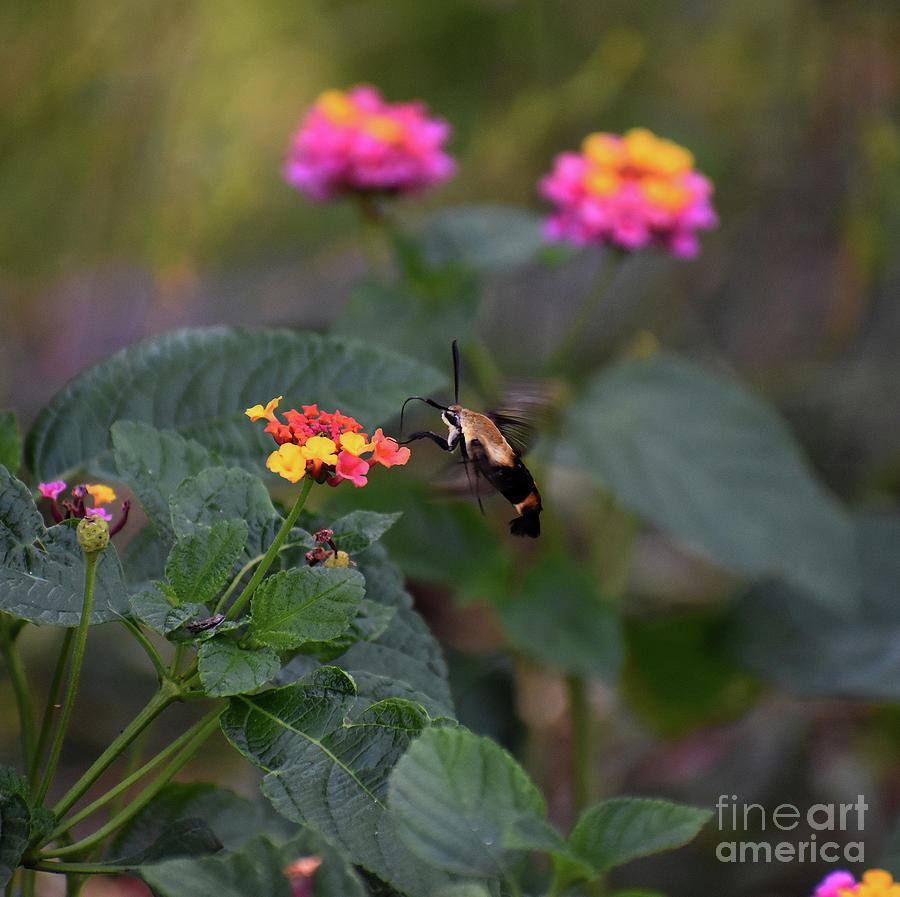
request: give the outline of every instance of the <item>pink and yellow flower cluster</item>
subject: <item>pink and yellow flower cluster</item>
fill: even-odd
[[[387,104],[374,86],[359,85],[346,92],[334,89],[323,92],[308,111],[292,137],[282,173],[289,183],[315,201],[322,201],[343,193],[401,193],[419,191],[447,179],[455,171],[455,163],[442,149],[449,135],[449,126],[441,119],[428,117],[426,106],[419,102]]]
[[[822,880],[813,893],[811,897],[900,897],[900,882],[895,882],[889,872],[879,869],[865,871],[861,881],[857,882],[852,874],[846,871],[838,871],[831,873]]]
[[[646,129],[633,128],[621,136],[595,132],[584,139],[580,153],[564,152],[556,157],[553,170],[538,183],[541,195],[557,207],[544,223],[547,239],[567,241],[576,244],[610,244],[626,250],[636,250],[651,245],[660,245],[676,257],[688,258],[697,254],[699,247],[696,231],[716,227],[717,217],[711,205],[712,184],[705,176],[693,170],[694,159],[689,151],[670,141],[659,138]]]
[[[283,397],[279,396],[265,406],[255,405],[244,412],[254,421],[265,418],[268,422],[264,431],[272,435],[279,448],[268,457],[266,465],[270,470],[295,483],[308,474],[315,480],[334,486],[347,479],[356,487],[366,486],[368,470],[376,463],[386,467],[407,464],[411,451],[384,434],[381,428],[377,429],[371,439],[361,431],[361,424],[353,418],[336,411],[332,413],[320,411],[315,404],[302,406],[302,412],[291,410],[283,413],[284,423],[276,417],[275,410]]]
[[[103,484],[80,484],[72,487],[69,498],[58,501],[59,497],[67,488],[65,481],[54,481],[47,483],[40,483],[38,487],[42,497],[51,500],[51,513],[54,519],[58,523],[65,519],[75,518],[80,519],[93,516],[100,517],[109,523],[112,519],[112,514],[103,505],[116,501],[116,492],[110,487]],[[130,504],[127,500],[122,503],[122,513],[120,519],[114,527],[110,529],[110,534],[114,534],[120,530],[127,520]],[[86,503],[89,495],[92,501],[90,506]]]

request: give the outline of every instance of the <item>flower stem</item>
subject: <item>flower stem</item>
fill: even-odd
[[[13,620],[4,615],[0,619],[0,649],[5,658],[11,683],[15,696],[20,722],[24,767],[28,769],[35,755],[35,728],[33,703],[17,639],[21,627]]]
[[[159,690],[135,718],[119,735],[83,775],[79,779],[53,809],[54,815],[60,819],[80,798],[109,766],[142,731],[169,705],[180,697],[180,690],[178,685],[167,678],[161,685]]]
[[[226,614],[226,620],[233,620],[238,616],[252,596],[256,588],[277,556],[281,546],[286,539],[297,519],[306,501],[314,481],[309,476],[305,476],[300,492],[295,503],[262,559],[250,581],[232,605]]]
[[[620,269],[620,262],[624,256],[620,251],[611,248],[606,250],[601,266],[594,284],[586,294],[557,347],[546,363],[547,371],[553,373],[560,373],[567,369],[571,369],[573,361],[576,357],[576,348],[583,339],[586,331],[608,293],[617,273]]]
[[[66,628],[50,687],[48,691],[43,718],[36,748],[29,767],[29,780],[33,787],[36,786],[42,760],[48,739],[53,727],[53,723],[58,707],[57,701],[71,650],[71,646],[75,636],[75,628]]]
[[[196,753],[216,730],[225,706],[218,706],[170,745],[160,754],[135,773],[57,829],[51,836],[51,840],[127,788],[173,751],[177,751],[176,755],[150,783],[118,813],[113,815],[104,825],[91,835],[75,843],[42,854],[42,858],[71,856],[82,854],[103,841],[137,815]]]
[[[38,803],[43,803],[56,769],[74,704],[83,663],[92,606],[96,568],[99,557],[99,551],[85,552],[85,574],[84,595],[81,616],[76,634],[72,663],[66,695],[58,725],[55,733],[43,779],[39,792]]]
[[[388,232],[383,212],[374,196],[363,194],[359,194],[357,200],[361,238],[364,253],[371,269],[382,280],[387,280],[390,273],[390,251],[387,238]]]
[[[590,704],[588,698],[588,685],[584,676],[577,674],[566,675],[566,681],[571,729],[573,792],[575,814],[580,813],[592,800],[594,791]]]

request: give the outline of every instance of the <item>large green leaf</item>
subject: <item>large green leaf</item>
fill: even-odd
[[[46,529],[27,487],[0,466],[0,609],[20,618],[39,624],[74,626],[78,624],[83,606],[85,557],[76,537],[76,520],[65,521]],[[99,554],[90,619],[92,623],[102,623],[119,618],[128,611],[128,593],[115,547],[111,543]]]
[[[212,857],[181,858],[143,866],[140,871],[143,878],[161,897],[183,897],[187,895],[226,897],[291,897],[293,892],[286,873],[291,863],[302,857],[318,857],[323,861],[313,876],[315,897],[365,897],[368,893],[358,875],[344,856],[325,840],[308,831],[283,843],[277,843],[267,836],[260,836],[247,841],[242,848]]]
[[[640,857],[682,846],[692,840],[713,814],[708,810],[654,799],[622,797],[603,801],[589,808],[582,813],[568,839],[568,846],[576,860],[590,867],[593,878],[599,878],[611,869]],[[554,857],[557,868],[557,876],[565,880],[575,880],[583,877],[582,868],[561,855]]]
[[[573,456],[586,472],[620,501],[715,560],[751,576],[774,575],[791,581],[808,591],[823,604],[837,608],[852,608],[858,589],[851,524],[841,509],[816,481],[788,429],[771,407],[736,383],[713,376],[687,361],[662,354],[649,359],[623,362],[593,378],[565,416],[566,442],[563,453]]]
[[[283,818],[265,809],[268,805],[261,801],[253,802],[231,790],[200,782],[182,783],[168,784],[117,834],[111,850],[113,856],[127,856],[136,854],[156,842],[163,833],[178,821],[195,818],[207,821],[217,837],[228,850],[238,848],[253,836],[262,834],[281,835],[293,827]]]
[[[251,423],[244,414],[245,408],[283,394],[286,408],[315,403],[329,411],[336,408],[359,419],[368,433],[397,413],[404,398],[414,392],[436,388],[443,380],[434,370],[366,342],[285,330],[246,330],[218,327],[180,330],[155,337],[125,349],[75,378],[56,396],[36,422],[25,443],[29,468],[44,482],[83,466],[95,473],[111,474],[109,428],[119,418],[172,428],[218,452],[227,463],[260,468],[274,445],[259,423]]]
[[[605,601],[589,576],[569,559],[561,557],[545,557],[532,566],[514,592],[495,605],[505,633],[515,646],[540,662],[566,672],[600,676],[609,681],[616,681],[622,659],[622,638],[619,618],[611,604]]]
[[[249,635],[258,642],[279,651],[297,648],[307,641],[318,641],[332,639],[342,634],[348,627],[365,593],[363,576],[356,570],[349,567],[342,568],[307,567],[283,571],[267,578],[259,586],[253,598]]]
[[[759,677],[805,696],[841,696],[893,701],[900,697],[900,617],[900,515],[874,515],[861,518],[857,526],[862,585],[861,602],[851,615],[825,610],[785,584],[766,582],[750,589],[738,604],[727,641],[736,659]]]
[[[394,764],[429,721],[419,706],[403,700],[391,699],[371,705],[360,714],[352,713],[358,696],[352,679],[336,667],[322,667],[293,685],[252,696],[235,696],[222,717],[224,734],[241,753],[267,772],[261,787],[277,811],[289,819],[310,826],[340,844],[353,859],[406,893],[427,895],[446,878],[423,866],[398,839],[393,820],[385,806],[388,775]]]
[[[167,543],[175,540],[170,517],[169,499],[183,481],[213,466],[222,466],[218,455],[199,443],[171,430],[157,429],[145,423],[123,420],[114,423],[110,430],[116,467],[121,477],[130,487],[159,534]]]
[[[333,662],[355,677],[372,674],[392,680],[396,689],[395,697],[408,697],[421,703],[432,717],[453,716],[453,701],[450,691],[446,664],[441,647],[422,618],[413,607],[411,596],[403,589],[403,582],[396,568],[388,559],[382,545],[376,544],[359,556],[360,569],[366,577],[366,598],[396,610],[384,631],[374,641],[358,641]]]
[[[451,261],[460,261],[469,267],[482,272],[500,271],[522,266],[534,260],[544,243],[541,233],[541,217],[532,211],[521,207],[487,203],[449,207],[432,216],[418,237],[426,258],[431,264],[445,264]]]
[[[541,794],[513,758],[492,740],[459,728],[431,728],[415,740],[391,773],[388,803],[404,840],[425,863],[460,875],[502,877],[521,859],[523,850],[531,848],[551,849],[562,842],[545,821],[546,808]]]

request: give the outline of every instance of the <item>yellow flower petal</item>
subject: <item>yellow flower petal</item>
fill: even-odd
[[[293,483],[297,482],[305,475],[307,460],[301,448],[293,443],[285,443],[276,451],[270,454],[266,462],[267,468]]]
[[[245,414],[253,421],[263,418],[271,421],[274,417],[274,410],[280,402],[283,396],[279,396],[269,401],[265,407],[260,404],[255,405],[245,410]]]
[[[107,485],[99,484],[92,484],[85,487],[87,492],[93,497],[96,505],[112,502],[116,499],[116,494],[114,490]]]
[[[306,460],[311,461],[319,461],[327,465],[335,465],[337,462],[337,447],[334,441],[328,437],[318,436],[311,436],[304,444],[301,448],[301,450]]]
[[[340,437],[341,448],[358,457],[362,452],[371,450],[373,447],[372,443],[367,442],[365,435],[358,433],[342,433]]]

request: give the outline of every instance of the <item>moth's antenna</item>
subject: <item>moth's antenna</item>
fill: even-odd
[[[401,407],[400,428],[400,432],[403,433],[403,417],[405,408],[409,401],[416,400],[421,401],[433,407],[443,411],[450,410],[445,406],[441,405],[429,398],[418,396],[411,396],[406,399]]]
[[[453,366],[454,372],[454,402],[457,406],[459,403],[459,354],[457,342],[454,338],[452,345]]]

